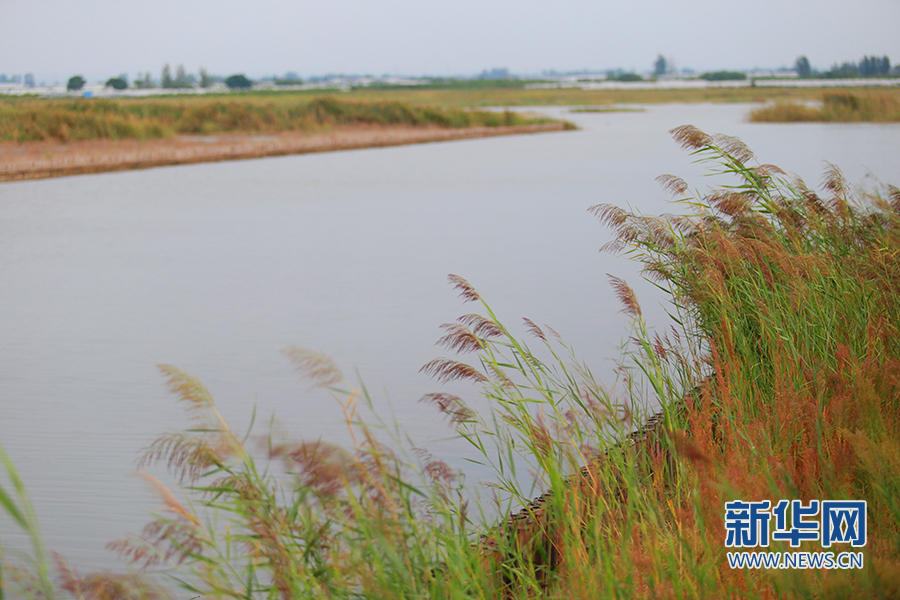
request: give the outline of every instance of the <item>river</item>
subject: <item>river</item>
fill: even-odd
[[[468,311],[445,280],[450,272],[468,278],[504,321],[517,325],[526,316],[559,332],[602,380],[610,376],[628,327],[604,275],[619,275],[634,285],[650,323],[665,324],[663,301],[628,260],[597,252],[610,235],[585,209],[603,201],[654,214],[673,210],[654,177],[677,173],[701,191],[713,182],[667,132],[685,123],[742,138],[763,162],[775,164],[817,185],[826,159],[842,168],[851,184],[872,189],[878,181],[900,184],[900,126],[867,124],[754,124],[746,122],[751,105],[654,105],[637,112],[571,113],[562,108],[543,111],[578,123],[578,131],[172,167],[0,185],[0,441],[18,466],[36,506],[48,547],[67,556],[81,570],[122,567],[104,547],[107,541],[138,531],[157,504],[144,482],[131,475],[141,451],[155,436],[186,425],[181,409],[165,389],[156,364],[174,364],[198,376],[212,392],[223,415],[239,430],[246,428],[256,405],[260,433],[273,413],[283,429],[298,437],[347,440],[340,407],[300,378],[280,351],[291,343],[328,353],[354,378],[357,371],[387,420],[396,420],[415,442],[460,468],[468,451],[434,410],[418,401],[423,394],[441,387],[417,370],[444,351],[434,346],[442,324]],[[0,539],[7,548],[26,547],[25,540],[5,517],[0,517]],[[489,478],[489,474],[469,470],[469,482]]]

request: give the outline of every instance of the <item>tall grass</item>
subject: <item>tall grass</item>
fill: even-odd
[[[684,127],[674,130],[676,140],[717,173],[733,176],[734,183],[694,195],[680,178],[665,175],[660,181],[677,196],[681,215],[644,216],[605,204],[590,209],[616,233],[609,247],[642,262],[648,276],[671,295],[672,328],[664,332],[648,331],[637,296],[624,280],[610,278],[623,309],[632,318],[631,343],[621,361],[616,388],[605,389],[551,328],[524,319],[524,336],[502,322],[472,284],[454,275],[450,281],[475,310],[446,325],[439,344],[453,356],[434,359],[422,368],[439,382],[468,381],[488,401],[486,409],[441,390],[425,397],[493,471],[494,510],[511,515],[500,519],[448,466],[421,449],[404,453],[403,436],[371,415],[372,403],[363,385],[349,383],[329,357],[291,347],[285,353],[305,377],[332,392],[344,412],[353,443],[349,447],[238,434],[221,418],[209,393],[197,379],[173,366],[161,368],[170,388],[195,421],[192,430],[162,436],[149,447],[142,465],[166,464],[187,500],[153,479],[165,508],[141,533],[111,545],[136,566],[165,568],[188,595],[215,598],[658,598],[796,598],[897,597],[900,587],[900,191],[890,187],[883,196],[851,192],[836,168],[829,167],[820,194],[771,165],[759,164],[741,141]],[[866,500],[869,523],[863,570],[740,570],[727,567],[723,503],[733,500]],[[137,576],[78,576],[62,568],[62,589],[86,597],[153,597],[164,593]],[[773,542],[768,551],[790,550],[783,542]],[[815,542],[804,542],[799,550],[822,550]],[[534,501],[533,483],[546,492]]]
[[[165,138],[180,134],[257,133],[303,130],[313,131],[335,126],[360,124],[383,125],[432,126],[451,128],[482,126],[492,127],[545,122],[550,120],[524,117],[508,111],[503,113],[412,105],[393,100],[367,101],[340,100],[332,97],[295,96],[288,100],[270,101],[235,98],[209,99],[137,99],[97,100],[0,99],[0,141],[22,142],[52,140],[63,142],[99,139],[111,140]]]
[[[685,443],[690,445],[691,467],[680,472],[679,486],[692,497],[684,504],[684,548],[697,556],[696,566],[683,572],[682,582],[704,595],[720,587],[737,596],[881,597],[897,594],[900,541],[900,502],[897,495],[900,471],[896,450],[900,449],[900,345],[897,338],[900,308],[900,191],[890,187],[887,198],[850,192],[839,171],[832,165],[823,179],[824,197],[770,165],[753,165],[753,154],[735,138],[707,135],[689,126],[675,130],[676,139],[702,159],[737,177],[737,183],[698,197],[682,197],[690,216],[642,217],[608,206],[596,210],[618,233],[616,244],[645,263],[648,274],[665,284],[710,375],[686,402]],[[868,501],[871,528],[864,571],[848,572],[730,570],[722,566],[723,502],[736,499],[859,499]],[[687,193],[687,184],[674,176],[662,180],[675,194]]]
[[[754,110],[751,114],[751,120],[759,122],[802,122],[806,121],[829,122],[900,122],[900,100],[895,93],[870,91],[866,92],[836,91],[823,94],[821,101],[818,105],[814,105],[782,102]]]

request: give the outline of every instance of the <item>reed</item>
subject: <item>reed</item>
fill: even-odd
[[[871,91],[836,91],[823,94],[819,103],[815,105],[782,102],[754,110],[751,114],[751,120],[758,122],[802,122],[806,121],[829,122],[900,122],[900,99],[895,92]]]
[[[10,484],[10,490],[0,484],[0,505],[4,511],[29,539],[32,552],[27,569],[8,562],[3,547],[0,545],[0,598],[2,598],[6,589],[21,589],[37,597],[52,595],[53,590],[48,557],[34,509],[24,484],[14,464],[0,445],[0,463]]]
[[[344,413],[352,441],[348,446],[237,434],[216,410],[213,398],[198,379],[172,366],[161,367],[168,386],[194,420],[190,431],[163,435],[148,448],[142,466],[165,464],[189,501],[151,478],[165,508],[141,533],[110,545],[138,567],[163,566],[188,595],[216,598],[652,598],[895,597],[900,591],[900,291],[900,190],[891,187],[878,194],[852,192],[834,166],[827,171],[819,193],[770,164],[760,164],[740,140],[683,126],[673,131],[676,141],[719,174],[731,175],[733,183],[694,195],[680,177],[663,176],[660,183],[677,197],[679,215],[645,216],[606,204],[590,209],[615,235],[608,248],[642,262],[647,276],[670,294],[673,325],[663,333],[647,329],[638,298],[625,280],[609,279],[632,325],[613,387],[603,387],[553,329],[526,319],[516,328],[503,323],[473,285],[457,275],[449,280],[472,310],[446,326],[438,343],[448,354],[422,367],[440,383],[467,381],[487,402],[470,402],[441,390],[425,397],[493,472],[492,499],[484,499],[444,463],[422,449],[405,449],[403,433],[379,418],[364,385],[349,382],[331,358],[293,347],[285,353],[304,377],[333,393]],[[735,500],[866,500],[869,529],[863,570],[730,569],[726,560],[724,502]],[[118,598],[106,590],[128,590],[129,597],[160,597],[165,593],[135,575],[79,577],[60,565],[62,588],[86,598]],[[792,551],[785,542],[773,541],[768,551]],[[816,542],[803,542],[799,550],[822,550]]]
[[[206,135],[231,132],[246,133],[273,133],[283,131],[316,131],[334,127],[360,124],[455,128],[482,126],[491,127],[549,122],[549,119],[526,117],[510,112],[473,111],[408,104],[394,100],[361,101],[293,94],[275,101],[267,96],[201,99],[194,98],[90,100],[12,99],[0,98],[0,141],[19,142],[54,140],[61,142],[101,139],[115,140],[164,138],[179,135]]]
[[[897,462],[890,454],[900,441],[896,427],[900,405],[900,347],[897,342],[900,265],[900,191],[889,187],[886,197],[851,193],[836,167],[827,169],[823,197],[772,165],[759,165],[744,144],[726,136],[710,136],[689,126],[675,130],[676,139],[687,149],[737,178],[737,183],[698,197],[680,197],[689,216],[641,217],[607,206],[595,211],[618,231],[614,245],[644,262],[648,274],[667,288],[697,352],[708,365],[699,393],[686,399],[684,442],[691,445],[680,481],[693,495],[677,509],[684,511],[682,551],[690,551],[698,563],[682,572],[681,584],[694,588],[700,597],[715,594],[749,597],[785,596],[792,597],[888,596],[897,590],[898,539]],[[869,523],[878,523],[865,550],[866,569],[854,572],[737,570],[723,568],[723,502],[736,499],[861,499],[869,502]],[[675,194],[686,194],[687,184],[674,176],[663,181]]]

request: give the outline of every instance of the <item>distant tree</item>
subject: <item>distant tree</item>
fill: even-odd
[[[624,82],[632,82],[643,81],[643,77],[636,73],[631,72],[627,73],[622,73],[614,77],[615,81]]]
[[[172,87],[177,88],[188,88],[192,87],[191,82],[191,78],[187,74],[185,69],[183,65],[179,65],[176,70],[176,75]]]
[[[68,80],[67,87],[67,91],[77,91],[83,88],[86,82],[84,78],[80,74],[72,77]]]
[[[850,62],[845,62],[840,65],[833,65],[829,71],[825,73],[825,76],[829,78],[853,78],[859,76],[859,68],[856,63]]]
[[[860,75],[865,77],[868,76],[872,76],[876,70],[876,66],[872,60],[868,56],[864,56],[858,64],[858,70]]]
[[[808,78],[812,75],[812,70],[809,62],[806,56],[800,56],[796,61],[795,65],[795,69],[797,73],[800,78]]]
[[[718,71],[716,72],[708,72],[701,75],[700,78],[709,81],[746,80],[747,76],[746,73],[734,71]]]
[[[654,64],[654,76],[658,77],[664,75],[668,72],[668,65],[666,59],[660,54]]]
[[[161,73],[161,77],[160,84],[162,88],[170,88],[174,87],[174,82],[171,74],[171,70],[169,64],[165,63],[162,68]]]
[[[125,90],[128,86],[127,81],[126,81],[120,77],[115,78],[111,78],[106,82],[105,86],[114,88],[116,90]]]
[[[201,88],[207,88],[211,87],[212,83],[212,79],[211,78],[203,67],[199,67],[199,77],[200,79],[199,84]]]
[[[134,82],[134,88],[144,89],[151,88],[155,86],[152,75],[149,71],[144,74],[138,73],[137,77]]]
[[[248,89],[252,87],[252,81],[248,79],[245,75],[241,74],[237,74],[229,77],[225,79],[225,84],[231,89]]]
[[[860,62],[858,68],[859,74],[864,77],[883,76],[890,74],[890,61],[888,57],[865,56]]]

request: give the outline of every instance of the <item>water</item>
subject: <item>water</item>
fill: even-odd
[[[37,507],[48,546],[68,556],[82,570],[121,567],[103,544],[140,528],[157,504],[140,479],[130,476],[142,449],[156,436],[187,423],[173,397],[167,394],[156,364],[171,363],[199,376],[211,390],[221,411],[237,430],[246,429],[254,404],[263,423],[274,413],[287,431],[304,438],[347,439],[339,406],[301,380],[280,350],[293,343],[334,356],[352,378],[357,369],[389,421],[395,417],[415,442],[460,467],[468,449],[448,438],[446,423],[417,399],[440,387],[417,371],[426,361],[446,353],[433,345],[441,324],[469,311],[446,282],[449,272],[468,278],[506,322],[517,325],[523,315],[557,329],[601,378],[608,378],[627,328],[604,273],[619,275],[634,284],[650,322],[665,323],[661,299],[627,260],[597,253],[610,236],[585,209],[603,201],[654,213],[672,211],[654,178],[663,173],[679,174],[700,190],[713,183],[670,138],[668,130],[684,123],[741,137],[761,158],[818,184],[826,159],[842,167],[852,185],[874,186],[870,173],[899,184],[900,127],[894,125],[746,124],[749,105],[670,105],[649,107],[646,112],[570,114],[559,108],[546,111],[578,122],[580,131],[154,169],[0,185],[0,409],[0,440],[21,471]],[[3,544],[24,547],[26,543],[8,522],[0,520]],[[490,475],[469,469],[470,481]]]

